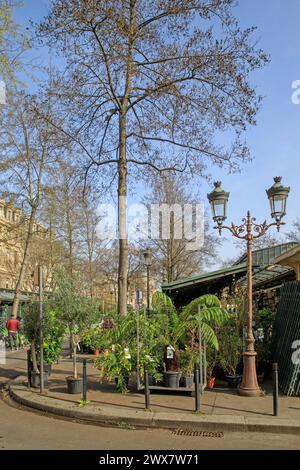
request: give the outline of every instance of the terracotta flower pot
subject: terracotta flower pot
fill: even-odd
[[[207,378],[207,388],[211,389],[214,388],[215,382],[215,377],[209,377],[211,378]]]
[[[98,357],[100,353],[99,350],[100,349],[95,349],[94,354],[94,356]]]

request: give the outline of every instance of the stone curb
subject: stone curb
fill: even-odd
[[[89,405],[80,408],[77,404],[39,394],[30,390],[19,382],[13,381],[9,385],[9,393],[11,398],[20,404],[43,412],[64,417],[100,425],[111,425],[123,427],[129,426],[145,428],[161,428],[171,430],[177,430],[219,432],[223,431],[234,432],[261,432],[291,434],[300,435],[300,422],[282,418],[270,417],[259,418],[240,415],[205,415],[193,413],[175,413],[157,412],[142,410],[132,410],[114,407],[104,406],[97,407]]]

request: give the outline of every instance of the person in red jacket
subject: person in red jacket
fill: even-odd
[[[18,333],[20,325],[20,321],[17,319],[12,315],[11,314],[11,318],[6,322],[5,327],[7,327],[10,344],[11,350],[15,349],[16,351],[18,348]]]

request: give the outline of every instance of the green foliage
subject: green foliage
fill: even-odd
[[[218,334],[220,347],[218,357],[218,362],[224,371],[229,374],[235,375],[237,366],[241,357],[242,351],[242,339],[239,330],[237,318],[237,315],[231,314],[229,319],[220,329]]]
[[[262,368],[263,370],[267,368],[270,362],[271,358],[272,336],[274,322],[275,320],[276,312],[269,308],[263,308],[255,313],[255,330],[260,329],[263,331],[263,339],[260,340],[256,338],[255,348],[257,353],[258,365],[260,369]]]
[[[198,311],[198,304],[201,308],[200,315],[200,327],[203,341],[209,346],[211,346],[217,350],[219,349],[219,342],[215,331],[216,327],[219,327],[224,324],[229,317],[228,312],[223,308],[221,306],[219,299],[214,295],[207,294],[199,297],[190,302],[183,310],[180,317],[181,322],[188,328],[191,330],[198,330],[199,326]]]
[[[91,402],[88,400],[87,400],[82,399],[78,400],[78,405],[79,407],[83,407],[89,404]]]
[[[97,323],[90,328],[83,333],[81,337],[81,346],[83,346],[89,350],[94,352],[97,349],[102,350],[110,345],[106,338],[99,326]]]
[[[128,358],[126,349],[121,344],[117,343],[112,345],[108,353],[94,360],[96,366],[100,371],[100,376],[101,380],[110,380],[117,379],[117,391],[122,392],[126,392],[127,388],[126,380],[129,376],[132,370],[132,363],[131,358]]]
[[[48,308],[45,312],[45,317],[47,326],[44,333],[44,341],[43,345],[44,351],[43,350],[44,358],[44,362],[48,364],[52,364],[58,360],[60,355],[62,342],[65,329],[61,324],[59,320],[58,315],[56,311]]]
[[[208,347],[206,351],[206,364],[207,374],[207,378],[211,378],[213,375],[214,369],[217,363],[218,357],[218,353],[215,348],[209,347]]]
[[[199,351],[195,350],[188,346],[186,346],[184,350],[180,352],[180,369],[182,373],[188,376],[189,376],[193,375],[194,369],[194,365],[199,363]]]
[[[43,352],[44,354],[44,362],[48,364],[52,364],[58,360],[60,354],[62,341],[64,333],[64,328],[60,322],[57,312],[50,308],[49,304],[45,301],[43,308],[43,326],[44,348]],[[37,353],[39,349],[40,321],[39,316],[39,304],[36,300],[35,302],[31,302],[24,306],[23,311],[23,319],[22,321],[24,334],[28,339],[30,341],[34,340]]]
[[[171,326],[172,325],[177,322],[177,313],[172,301],[171,298],[162,292],[157,291],[153,294],[152,299],[152,307],[156,314],[160,314],[167,315],[169,318]]]
[[[53,291],[51,299],[51,303],[57,312],[59,320],[69,331],[70,335],[76,335],[78,340],[91,327],[97,316],[97,305],[94,300],[86,295],[87,289],[80,274],[76,273],[71,274],[62,268],[54,273],[53,278]]]
[[[103,354],[96,358],[94,362],[96,367],[100,370],[100,377],[102,381],[117,379],[117,391],[124,392],[127,390],[127,380],[133,369],[134,362],[133,357],[137,353],[133,349],[134,342],[136,334],[136,323],[133,315],[129,314],[125,316],[116,314],[114,318],[114,328],[103,329],[98,337],[98,342],[94,343],[100,351],[106,348],[110,351],[106,354]]]
[[[195,361],[199,361],[199,352],[186,344],[191,341],[191,332],[198,329],[198,303],[202,306],[201,325],[202,338],[210,348],[218,349],[218,340],[214,328],[224,323],[228,317],[227,312],[221,308],[217,297],[209,295],[200,297],[187,306],[185,310],[179,316],[170,298],[161,292],[156,292],[153,297],[152,305],[153,309],[151,314],[146,316],[142,313],[139,314],[139,361],[137,365],[137,353],[136,324],[137,318],[135,312],[131,312],[124,316],[115,315],[113,319],[115,324],[114,328],[101,330],[100,334],[95,330],[89,330],[85,341],[102,351],[106,348],[110,351],[95,359],[95,363],[100,371],[101,380],[110,380],[117,378],[117,390],[126,392],[126,380],[129,374],[139,368],[139,374],[143,375],[144,364],[148,364],[149,374],[153,376],[156,381],[160,381],[164,355],[165,347],[171,344],[178,353],[181,369],[187,374],[192,374]]]

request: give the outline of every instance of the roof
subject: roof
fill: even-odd
[[[247,263],[240,263],[240,264],[221,269],[219,270],[201,274],[196,276],[179,279],[170,283],[166,283],[162,284],[162,290],[171,290],[185,287],[189,287],[195,285],[204,283],[213,280],[219,279],[239,273],[243,273],[247,271]]]
[[[4,289],[0,289],[0,301],[8,301],[12,302],[14,297],[14,292],[10,290]],[[28,301],[29,299],[28,295],[22,294],[20,296],[20,300],[23,301]]]
[[[258,265],[263,266],[269,265],[273,263],[274,259],[285,253],[291,249],[299,245],[299,242],[286,242],[288,243],[280,244],[275,246],[263,248],[257,250],[253,250],[252,255],[253,265]],[[247,253],[244,253],[237,261],[235,264],[239,264],[243,262],[246,262],[247,258]]]
[[[287,277],[292,279],[294,276],[294,271],[289,263],[282,263],[277,264],[277,260],[285,260],[285,255],[290,256],[298,252],[300,258],[300,244],[296,242],[289,242],[282,244],[252,251],[253,267],[253,287],[258,288],[264,285],[268,285],[271,281],[273,286],[277,281],[279,285],[283,278]],[[215,271],[181,279],[168,283],[162,284],[162,291],[170,291],[187,288],[204,284],[214,281],[214,282],[226,277],[232,277],[236,274],[240,274],[240,278],[237,282],[241,285],[246,284],[247,260],[247,255],[245,254],[235,263],[232,266]]]

